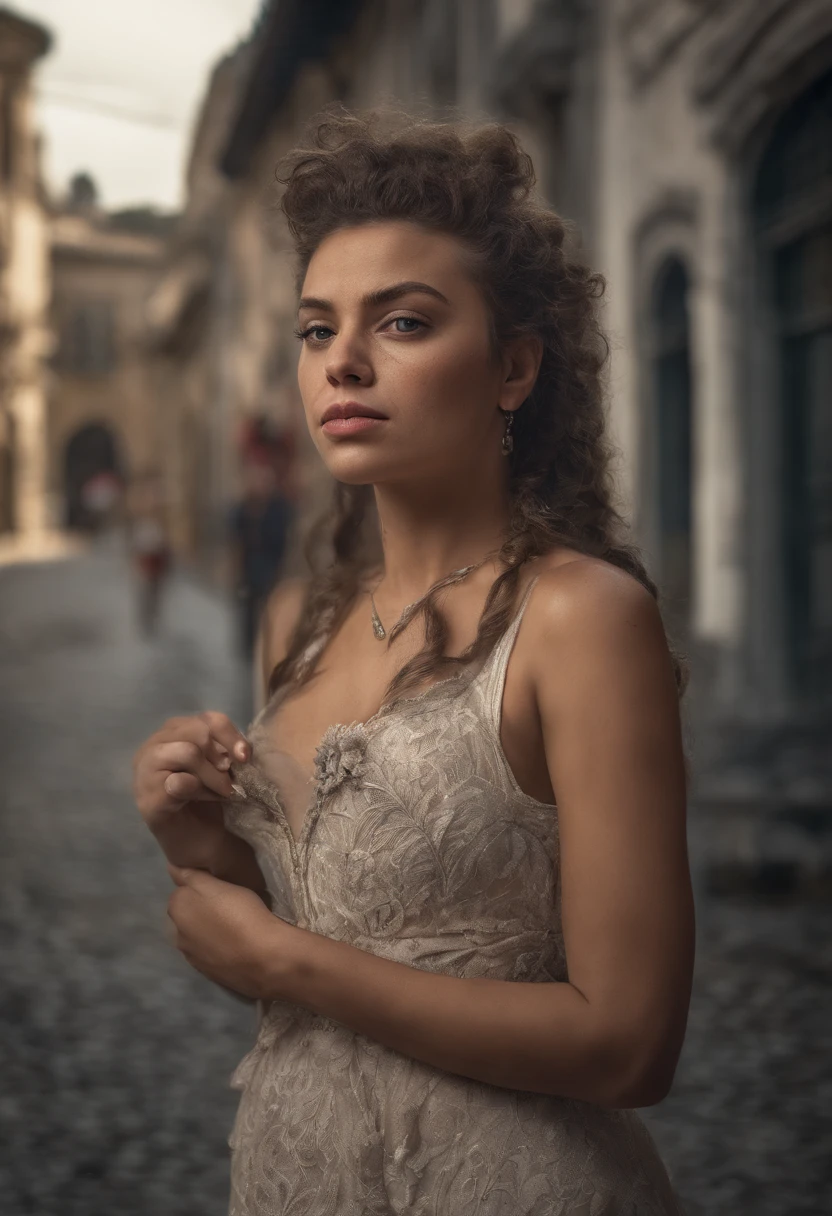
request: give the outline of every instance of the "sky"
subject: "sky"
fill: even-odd
[[[148,203],[164,209],[178,209],[183,203],[183,178],[192,130],[213,64],[247,34],[262,0],[85,0],[12,0],[13,10],[46,26],[53,35],[53,48],[35,67],[36,120],[43,139],[43,172],[51,194],[60,198],[74,172],[87,171],[95,178],[102,204],[109,209]]]

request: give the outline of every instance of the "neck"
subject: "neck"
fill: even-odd
[[[375,492],[384,557],[384,590],[387,601],[406,604],[420,597],[437,581],[457,569],[481,562],[487,554],[499,550],[505,538],[509,515],[509,501],[506,489],[494,494],[481,493],[464,478],[453,485],[433,486],[416,489],[411,485],[404,487],[376,486]]]

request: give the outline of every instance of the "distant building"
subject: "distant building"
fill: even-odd
[[[50,35],[44,27],[0,7],[0,534],[16,532],[36,536],[48,528],[46,455],[43,443],[45,420],[44,365],[49,349],[47,311],[49,294],[48,225],[39,166],[38,140],[33,125],[32,71],[36,63],[50,48]]]
[[[187,199],[180,223],[167,248],[164,273],[149,300],[147,310],[147,341],[156,395],[165,418],[165,474],[174,546],[208,576],[222,582],[225,572],[225,549],[228,508],[236,489],[234,452],[242,418],[261,412],[261,403],[248,388],[257,370],[246,357],[246,343],[261,327],[258,289],[241,283],[228,265],[232,234],[234,190],[217,163],[245,79],[252,47],[247,44],[223,60],[213,72],[197,125],[186,171]]]
[[[61,523],[75,528],[86,524],[82,493],[85,482],[100,473],[111,472],[126,484],[133,475],[162,465],[163,424],[151,381],[145,349],[147,300],[159,277],[165,241],[155,216],[133,212],[119,219],[98,210],[94,194],[87,198],[85,178],[75,178],[73,197],[51,216],[51,266],[52,288],[50,319],[54,340],[49,392],[48,452],[50,494]]]
[[[472,114],[511,121],[534,156],[543,192],[562,213],[578,222],[588,257],[609,279],[606,323],[613,339],[611,426],[622,453],[621,487],[651,571],[662,587],[669,624],[695,658],[700,796],[718,802],[822,811],[832,796],[832,7],[829,0],[536,0],[276,0],[265,7],[249,41],[217,68],[210,85],[194,147],[185,224],[156,315],[156,345],[165,355],[167,417],[182,419],[178,461],[196,460],[201,476],[181,480],[182,535],[192,544],[200,514],[213,523],[202,539],[204,561],[218,540],[223,501],[233,489],[233,436],[240,416],[265,410],[301,433],[302,490],[311,509],[323,481],[305,439],[295,384],[294,295],[287,235],[269,211],[274,166],[312,112],[335,98],[357,109],[391,97],[406,105],[459,105]]]

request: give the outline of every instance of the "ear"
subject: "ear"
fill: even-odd
[[[503,411],[513,411],[520,407],[532,391],[539,372],[543,351],[543,345],[538,335],[526,335],[512,340],[504,346],[503,361],[503,377],[498,405]]]

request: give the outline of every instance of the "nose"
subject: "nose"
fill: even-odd
[[[374,378],[373,369],[366,350],[358,335],[353,336],[343,331],[335,336],[328,347],[325,368],[327,379],[332,386],[351,384],[370,385]]]

